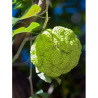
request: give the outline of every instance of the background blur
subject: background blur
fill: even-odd
[[[80,41],[82,45],[82,52],[78,65],[68,73],[60,76],[60,77],[62,80],[61,85],[59,85],[54,79],[51,84],[47,83],[46,83],[42,80],[36,75],[34,66],[32,63],[33,69],[33,78],[32,76],[34,92],[39,91],[37,90],[43,89],[44,92],[49,92],[49,89],[52,88],[49,98],[85,98],[85,0],[51,0],[52,7],[49,8],[49,17],[51,17],[49,20],[46,28],[52,28],[55,26],[61,26],[66,27],[73,30],[74,32],[80,40]],[[30,48],[30,42],[27,42],[22,50],[20,55],[13,65],[13,86],[13,98],[28,98],[30,95],[30,89],[29,80],[26,78],[29,77],[30,59],[30,52],[29,54]],[[25,36],[23,34],[19,34],[13,46],[13,54],[15,55],[20,44],[19,40]],[[15,17],[19,17],[21,11],[20,9],[14,10],[13,11],[14,6],[13,4],[12,9],[12,16]],[[44,23],[44,19],[41,19],[41,18],[36,21],[41,24],[40,28],[38,29],[41,29]],[[18,28],[17,27],[17,26],[13,28],[14,29]],[[17,13],[14,12],[17,11]],[[42,15],[45,16],[45,15],[46,14]],[[19,24],[18,25],[19,27]]]

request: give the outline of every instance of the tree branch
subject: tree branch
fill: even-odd
[[[38,6],[42,7],[41,6],[43,2],[43,0],[39,0],[38,5]]]
[[[25,37],[23,41],[22,42],[22,43],[19,48],[16,54],[12,60],[12,63],[18,58],[21,51],[23,47],[26,42],[26,41],[31,40],[35,40],[37,36],[37,35],[33,37]]]

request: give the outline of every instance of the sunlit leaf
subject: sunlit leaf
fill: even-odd
[[[12,46],[16,38],[15,36],[13,39],[12,37]],[[15,30],[12,30],[12,34],[14,31]]]
[[[14,4],[15,4],[17,0],[15,0],[11,3]]]
[[[12,26],[13,26],[17,23],[18,23],[19,20],[25,19],[30,17],[35,16],[42,18],[46,18],[45,17],[37,16],[37,12],[38,14],[41,10],[41,8],[36,4],[34,5],[32,5],[30,9],[29,9],[27,13],[20,18],[18,18],[12,17]],[[19,6],[21,5],[20,3]],[[17,5],[17,7],[18,7],[18,6]]]
[[[14,26],[19,20],[19,18],[12,17],[12,26]]]
[[[41,8],[36,4],[32,5],[31,7],[26,14],[21,17],[20,20],[24,19],[37,15],[41,10]]]
[[[31,33],[32,30],[39,26],[40,26],[40,24],[35,22],[32,22],[27,28],[23,27],[21,27],[17,29],[13,32],[12,33],[12,38],[15,34],[24,33],[22,32]]]

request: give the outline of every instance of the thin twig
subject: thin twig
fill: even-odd
[[[38,16],[43,15],[45,12],[46,14],[46,9],[40,14],[38,14]]]
[[[30,74],[29,78],[31,90],[31,98],[33,98],[33,89],[32,76],[32,64],[30,60]],[[32,40],[30,40],[30,48],[32,45]],[[32,33],[31,36],[32,38]]]
[[[18,58],[21,51],[23,47],[26,42],[26,41],[31,40],[35,40],[37,36],[37,35],[33,37],[25,37],[23,41],[22,42],[22,43],[19,48],[16,54],[12,60],[12,63]]]
[[[26,60],[28,61],[17,63],[15,63],[11,66],[27,66],[27,65],[30,61],[30,59]]]
[[[22,42],[22,43],[19,48],[18,51],[12,60],[12,63],[17,59],[23,47],[26,42],[27,38],[26,40],[26,36],[23,41]]]
[[[31,4],[33,5],[33,0],[31,0]]]

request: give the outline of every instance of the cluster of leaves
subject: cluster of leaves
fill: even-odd
[[[15,4],[14,10],[19,9],[21,9],[21,14],[22,14],[27,10],[28,10],[31,5],[31,0],[13,0],[12,4]]]
[[[33,4],[35,5],[32,5],[28,11],[29,12],[27,12],[21,17],[20,18],[12,17],[12,27],[23,20],[24,19],[34,16],[36,16],[41,10],[41,9],[37,4]],[[36,22],[32,22],[27,28],[23,27],[21,27],[15,30],[12,30],[12,37],[13,37],[17,34],[25,32],[28,33],[32,33],[32,30],[38,27],[39,25],[40,27],[40,24]],[[14,39],[16,38],[13,38],[13,42],[11,43],[14,43]]]

